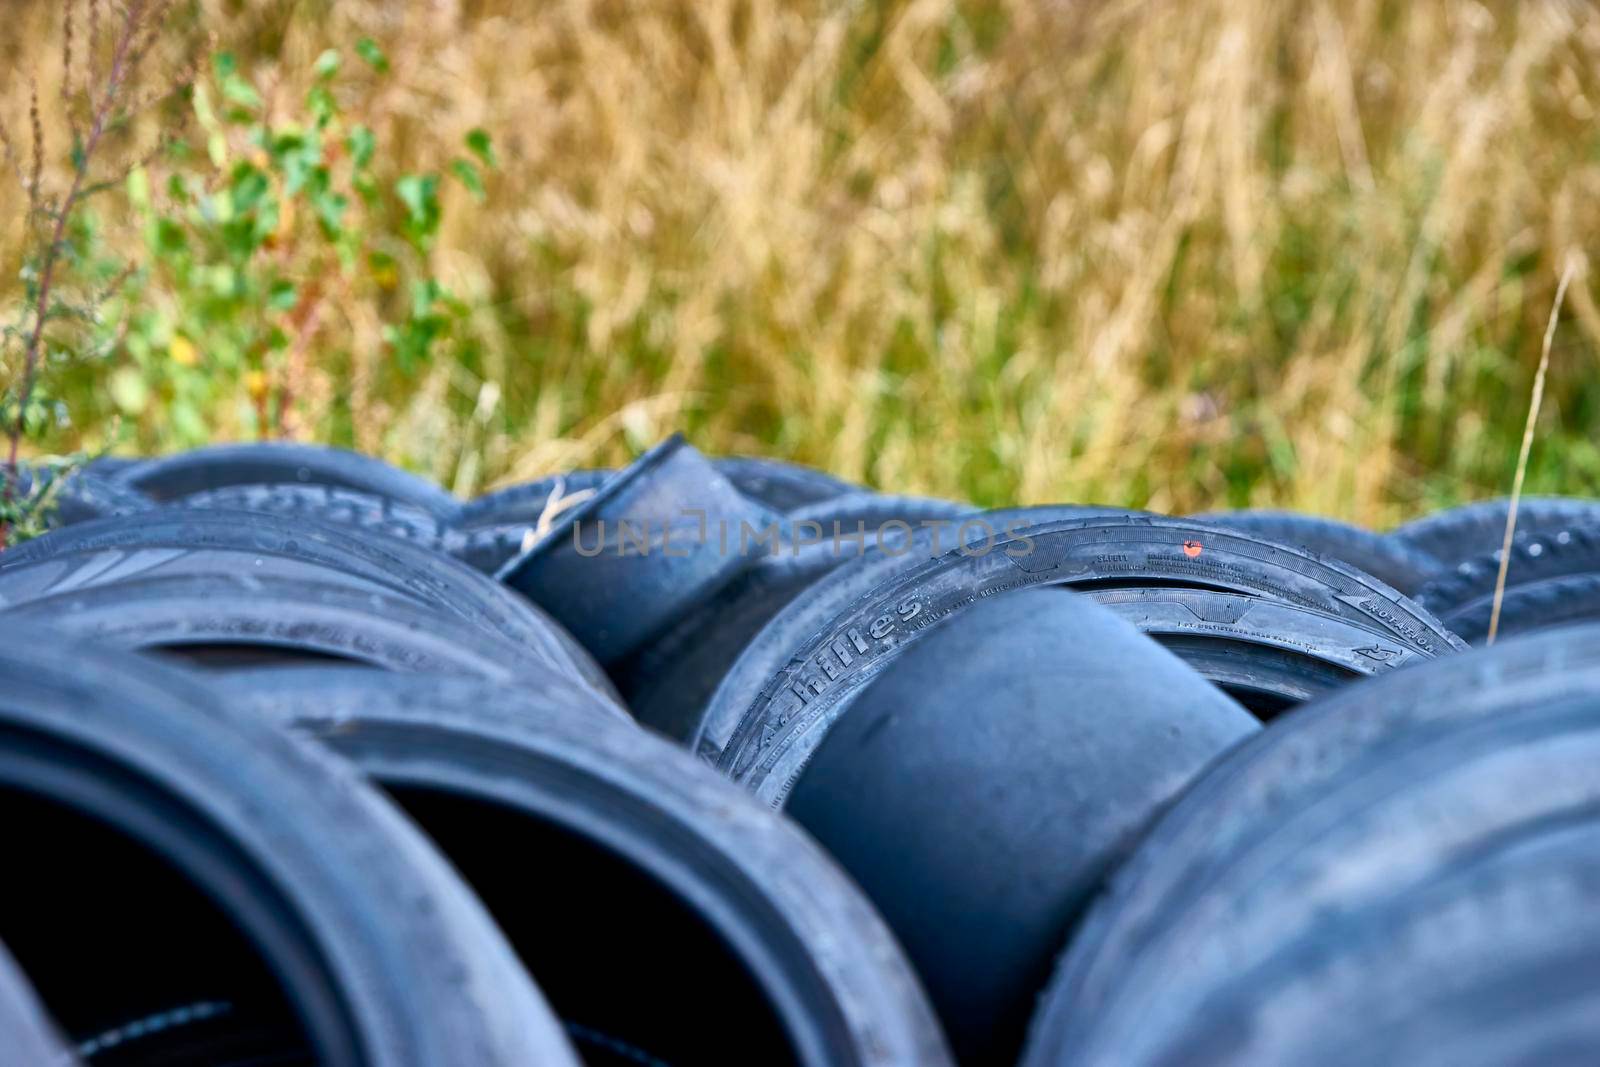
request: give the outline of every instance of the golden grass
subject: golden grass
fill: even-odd
[[[1178,511],[1228,505],[1284,505],[1382,524],[1440,502],[1505,490],[1556,278],[1569,253],[1581,262],[1556,339],[1529,491],[1600,490],[1600,317],[1587,256],[1600,246],[1600,6],[1577,0],[1168,0],[809,2],[805,0],[434,0],[430,3],[202,0],[218,39],[275,82],[273,100],[299,100],[318,52],[372,34],[391,55],[392,83],[361,105],[406,165],[442,167],[474,125],[493,131],[503,160],[484,205],[451,202],[435,265],[478,302],[471,354],[410,379],[386,372],[377,321],[353,315],[322,328],[303,404],[331,403],[368,367],[352,439],[466,491],[571,466],[613,463],[678,427],[705,450],[777,454],[884,487],[997,502],[1096,500]],[[0,63],[54,77],[54,2],[8,0],[21,31],[0,47]],[[16,260],[16,227],[6,219],[0,255]],[[9,84],[2,105],[15,117],[26,85]],[[139,428],[141,447],[163,444],[159,421]],[[299,422],[315,437],[327,413],[310,409]],[[236,432],[234,415],[219,411],[213,432]],[[89,444],[106,429],[79,425]]]

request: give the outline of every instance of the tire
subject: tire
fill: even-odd
[[[1214,757],[1260,729],[1248,713],[1130,625],[1083,596],[1027,590],[983,601],[941,622],[868,686],[799,775],[786,810],[840,861],[878,906],[921,974],[961,1063],[1014,1063],[1033,1004],[1078,913],[1155,812]]]
[[[695,718],[687,745],[707,762],[717,762],[745,712],[771,676],[787,662],[794,649],[825,626],[837,612],[884,581],[915,566],[961,536],[960,523],[954,537],[937,527],[913,531],[910,537],[888,539],[881,545],[874,539],[855,557],[836,562],[814,548],[784,566],[801,570],[792,580],[780,572],[771,575],[775,585],[790,584],[798,591],[782,597],[785,602],[744,646],[732,666],[723,672],[709,701]],[[1029,526],[1053,520],[1132,514],[1123,510],[1090,505],[1058,505],[1041,508],[1001,509],[969,517],[986,525],[967,530],[974,539],[985,530],[1003,532],[1014,523]]]
[[[1536,632],[1585,622],[1600,621],[1600,574],[1581,574],[1507,589],[1502,602],[1498,634],[1505,637]],[[1492,609],[1492,601],[1478,603],[1451,615],[1464,638],[1473,644],[1486,644]]]
[[[56,1064],[70,1067],[79,1061],[69,1052],[27,980],[8,953],[0,945],[0,1044],[18,1064]]]
[[[781,653],[770,647],[757,654],[782,664],[744,709],[724,702],[738,694],[729,681],[749,677],[736,663],[707,716],[708,724],[738,723],[717,764],[773,806],[781,805],[792,781],[851,697],[932,623],[985,597],[1022,587],[1048,585],[1101,592],[1145,588],[1200,588],[1287,603],[1364,628],[1374,641],[1373,673],[1466,647],[1426,613],[1382,583],[1352,568],[1247,534],[1180,520],[1135,517],[1047,522],[1022,529],[1016,537],[965,545],[882,580]],[[748,656],[782,620],[782,613],[746,651]],[[1237,627],[1224,619],[1210,622]]]
[[[434,551],[442,551],[447,535],[447,526],[425,510],[369,493],[317,485],[251,484],[198,492],[178,499],[173,503],[190,509],[245,511],[304,518],[416,544]]]
[[[313,579],[397,593],[457,616],[524,649],[530,657],[564,670],[614,700],[614,688],[599,667],[553,620],[491,579],[414,544],[278,514],[163,508],[134,517],[83,524],[33,540],[0,557],[0,601],[18,602],[46,594],[51,589],[126,580],[134,576],[216,574],[261,575],[268,557],[313,563],[326,569]],[[28,566],[30,576],[12,573],[19,566]],[[37,566],[54,559],[53,567]]]
[[[1182,1032],[1213,984],[1242,973],[1315,923],[1368,907],[1380,907],[1529,827],[1557,825],[1569,813],[1593,813],[1600,789],[1591,772],[1600,737],[1600,628],[1585,627],[1427,663],[1354,686],[1298,711],[1220,760],[1160,818],[1081,925],[1034,1023],[1025,1065],[1159,1063],[1168,1036]]]
[[[892,938],[854,886],[796,828],[760,809],[692,758],[637,729],[584,713],[533,692],[458,679],[322,669],[237,675],[223,682],[232,705],[321,739],[391,792],[472,881],[574,1032],[632,1052],[626,1062],[726,1062],[935,1067],[950,1063],[927,1003]],[[681,982],[684,959],[695,960],[695,982]],[[506,864],[508,849],[538,862]]]
[[[1508,842],[1496,841],[1410,893],[1355,912],[1321,919],[1262,964],[1210,990],[1200,1015],[1185,1032],[1169,1036],[1166,1047],[1185,1064],[1288,1063],[1330,1067],[1353,1063],[1399,1063],[1448,1067],[1577,1062],[1600,1043],[1600,994],[1592,980],[1600,967],[1600,833],[1592,817],[1586,823],[1534,828]]]
[[[1438,512],[1399,527],[1390,535],[1405,544],[1435,557],[1448,568],[1502,548],[1510,500],[1504,498],[1468,504]],[[1563,497],[1524,497],[1519,501],[1517,531],[1526,535],[1553,533],[1563,529],[1600,526],[1600,501]]]
[[[543,514],[551,496],[558,489],[566,496],[596,489],[615,472],[603,469],[576,470],[490,492],[460,506],[453,521],[454,527],[463,531],[506,526],[527,527],[536,524]]]
[[[1539,626],[1541,613],[1553,607],[1560,613],[1567,596],[1567,581],[1600,574],[1600,527],[1579,527],[1548,533],[1516,536],[1506,570],[1506,594],[1514,603],[1514,615],[1509,619],[1502,612],[1502,627],[1509,623],[1518,630]],[[1438,577],[1420,592],[1417,599],[1470,643],[1479,644],[1486,638],[1502,553],[1498,550],[1458,564],[1449,574]],[[1579,606],[1575,618],[1585,617]]]
[[[730,456],[714,458],[711,462],[744,496],[776,512],[785,513],[847,493],[857,491],[859,487],[816,469],[797,464],[763,458]]]
[[[86,469],[69,472],[54,491],[54,512],[48,516],[48,525],[55,529],[102,518],[135,514],[155,507],[155,503],[137,491],[128,488],[107,477]],[[25,465],[19,468],[19,480],[15,491],[19,499],[35,492],[35,471]],[[58,476],[53,472],[46,472],[47,485]],[[0,485],[4,484],[8,475],[0,470]]]
[[[271,442],[211,446],[151,459],[116,472],[114,479],[162,503],[198,493],[232,487],[268,484],[299,484],[354,490],[418,508],[444,521],[453,516],[460,503],[432,483],[379,460],[357,453],[324,446]]]
[[[629,704],[638,720],[670,738],[687,743],[694,735],[718,683],[756,633],[796,595],[836,567],[854,557],[853,542],[833,540],[836,533],[848,537],[860,528],[868,545],[891,522],[919,528],[923,523],[950,523],[973,509],[942,500],[852,492],[796,511],[787,518],[796,537],[776,554],[757,557],[727,586],[616,671]]]
[[[0,932],[61,1027],[83,1040],[117,1030],[116,1021],[160,1018],[164,1025],[118,1053],[117,1062],[192,1066],[218,1062],[165,1055],[188,1040],[188,1022],[215,1017],[195,1009],[194,989],[215,991],[240,1025],[270,1037],[277,1057],[303,1055],[329,1067],[433,1067],[441,1063],[575,1064],[556,1021],[486,914],[441,857],[404,818],[339,762],[250,715],[228,710],[181,673],[137,657],[71,643],[65,635],[11,629],[0,653],[0,798],[6,810],[8,875],[0,883]]]
[[[525,668],[527,653],[473,626],[404,597],[349,589],[290,578],[201,575],[135,580],[68,591],[11,606],[0,612],[0,624],[8,630],[48,627],[75,637],[130,650],[160,651],[193,665],[227,669],[250,665],[336,660],[400,672],[436,671],[500,680],[515,679]]]
[[[733,537],[743,541],[745,529],[780,531],[778,518],[745,497],[680,435],[673,435],[603,484],[599,490],[555,520],[545,535],[495,573],[495,578],[540,606],[561,622],[596,660],[609,667],[621,663],[710,599],[747,567],[747,557],[728,548]],[[584,546],[585,530],[594,544]]]
[[[1429,553],[1403,540],[1332,519],[1283,511],[1247,510],[1196,515],[1194,519],[1227,528],[1247,531],[1268,539],[1300,547],[1318,555],[1338,560],[1367,573],[1407,595],[1415,595],[1422,586],[1440,573],[1444,565]]]

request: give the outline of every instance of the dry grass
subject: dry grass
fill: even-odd
[[[432,0],[428,3],[201,0],[221,41],[277,80],[273,99],[298,100],[318,52],[371,33],[392,57],[393,84],[362,105],[407,164],[441,166],[474,125],[494,131],[504,162],[481,209],[462,197],[434,254],[440,271],[481,303],[470,352],[410,380],[385,372],[378,323],[358,316],[323,325],[299,422],[314,436],[360,366],[370,377],[350,436],[464,491],[569,466],[613,463],[677,427],[707,450],[772,453],[901,490],[1001,501],[1096,500],[1178,510],[1233,504],[1294,506],[1380,524],[1448,500],[1504,490],[1560,264],[1600,248],[1600,6],[1577,0],[1280,0],[909,2]],[[1545,411],[1527,480],[1530,492],[1600,490],[1597,280],[1583,259],[1555,339]],[[51,2],[8,0],[22,31],[0,46],[0,62],[13,71],[56,53]],[[2,105],[15,116],[27,83],[12,77]],[[0,230],[0,256],[14,262],[16,229]],[[218,412],[215,433],[234,431],[233,415]],[[161,444],[156,424],[137,443]]]

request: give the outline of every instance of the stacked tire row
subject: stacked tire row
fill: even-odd
[[[1600,502],[1523,500],[1494,647],[1484,649],[1507,509],[1494,502],[1446,511],[1384,535],[1291,513],[1237,512],[1178,518],[1080,504],[984,511],[952,502],[871,493],[809,470],[755,459],[709,460],[675,437],[620,472],[580,471],[462,502],[388,465],[337,450],[285,445],[224,446],[153,460],[100,461],[57,485],[59,529],[0,554],[0,817],[11,832],[0,894],[0,1062],[105,1065],[853,1064],[1548,1063],[1589,1059],[1600,1038]]]

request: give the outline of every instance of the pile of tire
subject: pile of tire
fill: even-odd
[[[1387,533],[1276,511],[1174,517],[1085,504],[996,509],[872,492],[802,467],[748,458],[710,459],[675,437],[620,471],[576,471],[461,502],[416,476],[339,449],[258,443],[95,463],[54,485],[56,530],[0,554],[0,822],[9,831],[0,895],[0,1062],[113,1067],[798,1064],[803,1065],[1526,1064],[1587,1060],[1600,1042],[1600,501],[1523,499],[1507,559],[1505,501],[1449,509]]]

